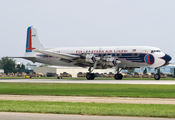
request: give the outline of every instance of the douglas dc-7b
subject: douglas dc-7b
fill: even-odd
[[[27,31],[26,50],[25,55],[21,57],[12,57],[15,58],[21,58],[25,59],[30,60],[33,62],[38,62],[47,64],[51,65],[66,66],[89,67],[88,70],[89,71],[86,75],[87,80],[92,80],[96,77],[95,76],[93,72],[94,69],[105,69],[115,67],[114,71],[115,73],[114,78],[117,80],[121,80],[124,76],[119,72],[123,69],[131,69],[143,67],[151,67],[155,70],[155,74],[154,76],[155,80],[159,80],[160,78],[160,74],[156,73],[156,69],[163,66],[168,65],[171,58],[170,56],[162,52],[159,48],[155,47],[145,46],[120,46],[98,47],[83,47],[51,48],[47,48],[43,46],[40,42],[38,38],[37,29],[32,26],[28,27]]]

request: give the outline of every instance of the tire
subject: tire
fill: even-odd
[[[160,73],[159,75],[158,73],[154,75],[154,79],[156,80],[160,80]]]
[[[118,74],[120,75],[120,80],[122,80],[123,79],[123,75],[122,74]]]
[[[86,79],[89,80],[91,79],[91,74],[89,73],[86,74]]]
[[[87,80],[94,80],[95,76],[94,73],[87,73],[86,76]]]
[[[91,80],[94,80],[95,76],[95,74],[93,73],[91,73]]]
[[[122,80],[123,76],[122,74],[115,74],[114,76],[115,80]]]

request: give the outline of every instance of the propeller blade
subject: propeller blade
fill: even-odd
[[[95,61],[93,68],[94,69],[95,69],[98,61]]]

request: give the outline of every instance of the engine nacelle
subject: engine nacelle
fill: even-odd
[[[110,58],[105,58],[105,65],[113,67],[122,62],[116,59],[118,58],[114,58],[112,57]]]
[[[91,63],[95,63],[97,61],[101,59],[95,55],[91,53],[82,53],[80,56],[80,58],[85,60],[85,62]]]
[[[100,58],[99,57],[95,57],[97,56],[93,54],[87,54],[85,57],[85,61],[91,63],[96,63],[94,62],[100,60]]]

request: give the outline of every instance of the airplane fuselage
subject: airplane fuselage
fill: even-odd
[[[167,61],[165,60],[169,60],[168,55],[162,52],[161,51],[159,48],[147,46],[115,46],[113,47],[78,47],[60,48],[48,49],[47,51],[58,53],[62,53],[74,55],[80,55],[84,53],[91,53],[97,56],[98,57],[103,58],[107,56],[110,56],[116,58],[121,61],[121,64],[119,64],[119,67],[124,68],[130,68],[134,67],[135,68],[148,66],[146,67],[154,67],[154,68],[166,65],[167,63]],[[35,60],[32,61],[35,62],[39,62],[47,64],[62,66],[73,66],[77,66],[77,64],[75,65],[75,62],[71,62],[59,61],[59,58],[56,58],[52,56],[45,55],[40,53],[36,53]],[[162,59],[164,57],[166,57],[166,59]],[[97,69],[99,68],[101,67],[97,67]]]

